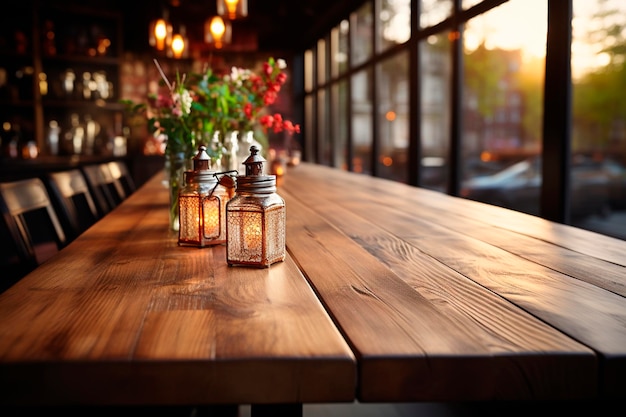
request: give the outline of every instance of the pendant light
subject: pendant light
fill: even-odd
[[[247,0],[217,0],[217,12],[219,16],[232,20],[244,18],[248,15],[248,9]]]
[[[232,27],[229,21],[219,16],[213,16],[205,21],[204,27],[205,43],[212,44],[218,49],[222,49],[223,45],[231,42]]]
[[[181,25],[179,33],[175,34],[172,38],[171,47],[171,51],[175,59],[184,58],[188,57],[188,40],[186,36],[186,27],[183,25]]]
[[[173,31],[171,23],[169,21],[169,13],[166,11],[163,12],[163,17],[157,19],[151,22],[150,26],[149,35],[149,41],[150,45],[154,47],[158,50],[162,51],[171,44]]]

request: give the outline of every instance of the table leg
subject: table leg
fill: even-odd
[[[294,404],[251,404],[251,417],[303,417],[303,408],[301,403]]]
[[[191,414],[187,417],[239,417],[239,406],[235,404],[233,405],[210,405],[198,406],[193,409]]]

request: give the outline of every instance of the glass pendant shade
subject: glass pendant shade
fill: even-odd
[[[248,7],[247,0],[217,0],[217,11],[218,15],[226,18],[232,20],[243,18],[248,15]]]
[[[209,158],[205,146],[201,145],[197,154],[193,159],[194,169],[185,173],[185,185],[179,193],[179,237],[178,244],[182,246],[192,246],[201,247],[225,243],[226,239],[226,215],[225,210],[229,195],[228,190],[219,183],[216,172],[209,169]]]
[[[214,16],[205,21],[204,27],[205,43],[212,44],[218,49],[222,48],[225,44],[229,44],[231,42],[232,34],[232,27],[229,21],[223,19],[219,16]]]
[[[182,58],[186,58],[188,55],[187,50],[188,52],[188,41],[186,35],[186,30],[185,26],[180,26],[180,33],[176,34],[172,37],[171,47],[171,51],[174,58],[178,59]]]
[[[150,27],[149,36],[149,41],[150,45],[154,47],[158,50],[163,50],[171,44],[173,31],[172,26],[165,18],[159,18],[151,23]]]
[[[284,261],[285,257],[285,231],[286,213],[285,202],[276,192],[276,177],[272,175],[263,175],[263,164],[264,160],[258,153],[258,149],[253,145],[250,149],[251,154],[245,162],[246,175],[237,176],[237,187],[235,196],[227,202],[226,210],[227,222],[227,263],[231,266],[237,265],[259,267],[268,267],[275,262]]]

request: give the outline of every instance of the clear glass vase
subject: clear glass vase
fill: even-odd
[[[263,145],[255,138],[255,132],[251,130],[249,130],[239,133],[238,137],[237,148],[235,155],[235,161],[236,169],[241,172],[243,168],[243,163],[248,157],[250,153],[251,147],[254,146],[258,149],[259,153],[263,153],[264,149]]]
[[[223,156],[221,165],[227,171],[240,170],[239,163],[237,158],[239,150],[239,132],[235,131],[225,132],[223,139],[225,152]]]
[[[169,190],[169,226],[171,231],[179,231],[179,219],[178,196],[180,190],[184,184],[184,171],[190,169],[191,162],[191,158],[187,156],[183,151],[179,153],[166,153],[165,158],[165,184]]]

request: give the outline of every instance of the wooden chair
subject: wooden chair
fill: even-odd
[[[34,257],[25,262],[21,252],[16,244],[20,239],[18,234],[13,234],[14,230],[10,230],[4,217],[0,221],[0,241],[2,244],[2,249],[0,252],[0,270],[2,271],[0,281],[0,294],[37,266]]]
[[[66,237],[43,181],[38,178],[31,178],[22,180],[0,183],[0,209],[3,218],[2,233],[7,234],[3,238],[3,249],[8,252],[3,254],[2,259],[3,276],[10,275],[8,279],[15,281],[57,253],[67,242]],[[7,286],[7,280],[3,278],[3,286]]]
[[[108,164],[112,176],[119,182],[123,189],[126,197],[127,197],[136,191],[136,187],[134,181],[126,164],[122,161],[113,161]]]
[[[73,240],[99,220],[101,216],[99,213],[86,181],[85,177],[79,169],[74,169],[65,171],[49,173],[46,178],[46,184],[54,205],[64,228],[69,239]]]
[[[81,168],[84,175],[87,181],[88,187],[97,205],[98,211],[101,217],[107,214],[116,207],[125,199],[126,195],[122,186],[113,176],[107,162],[102,164],[86,165]]]

